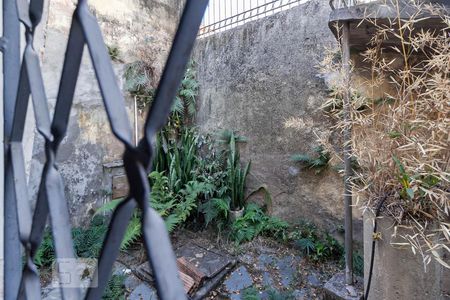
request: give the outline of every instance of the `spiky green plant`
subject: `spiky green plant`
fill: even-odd
[[[316,155],[315,156],[311,156],[307,154],[296,154],[291,157],[291,160],[304,164],[306,166],[311,169],[315,169],[315,173],[317,174],[321,172],[327,167],[329,162],[331,158],[331,155],[321,144],[313,149]]]
[[[245,185],[246,179],[249,173],[250,169],[251,162],[248,162],[243,168],[241,167],[240,154],[239,150],[236,143],[245,140],[236,134],[232,131],[225,130],[221,132],[220,136],[219,141],[226,144],[226,148],[224,150],[227,158],[226,163],[226,173],[228,184],[231,202],[231,209],[238,210],[244,207],[245,203]]]

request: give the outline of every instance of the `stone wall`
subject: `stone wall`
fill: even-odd
[[[343,179],[331,168],[319,174],[289,160],[292,155],[298,153],[306,153],[313,154],[312,149],[318,145],[318,137],[324,138],[338,145],[337,139],[330,131],[331,124],[318,109],[327,97],[325,81],[318,76],[317,65],[323,55],[325,46],[337,47],[336,41],[328,27],[329,9],[328,1],[312,0],[306,3],[275,15],[247,23],[239,27],[201,39],[197,42],[194,59],[198,62],[198,79],[200,84],[197,123],[203,132],[212,133],[223,128],[236,130],[249,140],[241,149],[243,160],[252,160],[249,182],[250,189],[264,183],[269,187],[273,199],[272,213],[289,221],[311,220],[326,229],[336,232],[343,223]],[[361,240],[361,221],[355,217],[357,239]],[[287,120],[291,120],[295,128],[287,128],[285,124]]]
[[[116,174],[117,171],[106,170],[111,166],[121,166],[114,161],[120,160],[123,148],[111,133],[89,56],[86,47],[78,80],[67,136],[63,142],[58,154],[59,168],[64,180],[66,196],[69,200],[73,225],[86,224],[97,207],[110,198],[111,190],[110,174]],[[112,0],[108,1],[98,0],[89,0],[90,9],[98,19],[106,45],[119,48],[120,58],[113,64],[120,86],[125,64],[138,60],[144,59],[151,64],[157,75],[161,72],[174,34],[182,3],[175,0]],[[57,94],[71,19],[75,6],[72,0],[52,0],[47,3],[47,13],[42,23],[46,24],[44,30],[44,44],[42,48],[42,68],[50,107],[53,108]],[[36,134],[31,166],[30,187],[32,195],[36,195],[45,158],[42,139]],[[132,99],[126,99],[131,123],[134,119],[133,110],[134,104]],[[141,114],[138,119],[144,119]],[[159,76],[155,76],[156,82]]]

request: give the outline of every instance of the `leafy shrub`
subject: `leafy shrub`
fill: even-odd
[[[164,176],[162,172],[153,171],[149,176],[152,186],[152,190],[150,196],[150,204],[164,219],[167,228],[169,232],[173,231],[177,226],[185,222],[192,212],[197,207],[198,197],[202,194],[209,193],[213,187],[209,184],[206,184],[201,182],[193,181],[188,182],[184,187],[177,191],[174,190],[175,185],[170,185],[170,181],[168,177]],[[126,232],[125,237],[122,243],[122,247],[125,248],[132,242],[138,239],[141,234],[141,228],[140,213],[136,212],[133,216]],[[113,200],[100,208],[96,213],[113,211],[122,200]]]
[[[355,252],[353,254],[353,268],[355,273],[360,276],[363,276],[364,272],[364,258],[360,253],[356,252]]]
[[[44,233],[42,241],[40,246],[37,251],[35,255],[34,261],[37,266],[40,267],[50,267],[53,263],[55,259],[55,256],[53,240],[51,234],[52,233],[48,230],[47,229]]]
[[[115,300],[125,300],[125,294],[126,290],[124,285],[125,275],[120,274],[115,274],[113,275],[112,275],[106,286],[105,290],[103,294],[102,299]]]
[[[125,81],[124,85],[124,89],[129,92],[132,96],[136,98],[139,110],[143,111],[153,100],[155,90],[153,84],[152,80],[154,71],[152,67],[148,64],[142,61],[137,61],[126,65],[124,75]]]
[[[74,245],[75,255],[81,258],[93,258],[98,257],[100,252],[105,235],[107,231],[107,224],[105,218],[97,216],[93,218],[88,228],[76,227],[72,229],[72,236]],[[34,259],[35,264],[39,267],[50,267],[53,263],[56,257],[55,256],[54,245],[52,235],[50,230],[45,230],[41,244],[36,253]]]
[[[172,109],[172,113],[171,120],[177,120],[185,126],[189,124],[192,120],[195,115],[196,111],[196,98],[198,94],[198,89],[199,85],[196,79],[195,65],[194,61],[190,61],[187,67]]]
[[[104,217],[100,216],[95,216],[91,222],[89,227],[85,229],[80,227],[74,228],[72,229],[72,233],[76,256],[86,258],[98,257],[99,253],[100,253],[104,237],[107,231],[107,223]]]
[[[212,221],[216,220],[227,220],[230,209],[230,202],[229,198],[213,198],[200,205],[200,211],[204,214],[205,218],[205,226],[208,226]]]
[[[272,237],[285,239],[286,235],[286,231],[288,228],[288,224],[280,219],[266,215],[262,209],[258,205],[251,203],[246,206],[244,215],[241,217],[235,220],[231,227],[230,237],[238,244],[242,242],[254,240],[253,239],[261,234]]]
[[[247,287],[244,291],[243,289],[242,298],[244,300],[260,300],[261,298],[259,294],[259,292],[256,288],[252,287],[248,288]]]
[[[293,155],[291,159],[296,162],[302,163],[306,166],[311,169],[315,169],[315,173],[317,174],[321,172],[327,167],[329,162],[331,158],[331,154],[321,145],[319,146],[314,148],[313,150],[316,154],[313,158],[312,156],[305,154],[297,154]]]
[[[162,132],[159,136],[159,141],[157,141],[157,153],[155,162],[155,171],[164,172],[169,181],[169,186],[172,191],[177,192],[181,190],[188,182],[194,181],[199,165],[200,158],[198,154],[198,136],[194,128],[184,128],[177,139],[166,139]]]
[[[298,229],[290,235],[290,238],[294,240],[294,244],[302,251],[304,255],[317,262],[322,261],[333,259],[335,260],[343,257],[344,251],[343,247],[338,241],[328,234],[321,233],[314,224],[310,223],[301,223]]]
[[[245,184],[247,176],[249,173],[251,162],[247,163],[244,168],[241,167],[240,156],[239,150],[237,146],[237,142],[244,141],[245,139],[241,137],[236,135],[233,131],[225,130],[221,132],[220,141],[226,145],[226,147],[223,152],[226,153],[226,173],[227,183],[229,190],[231,202],[231,209],[238,210],[244,207],[245,203]]]

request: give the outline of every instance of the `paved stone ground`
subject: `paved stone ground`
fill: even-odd
[[[252,242],[239,246],[235,246],[232,242],[224,240],[210,240],[213,234],[206,232],[193,234],[185,231],[178,231],[174,237],[177,242],[181,244],[194,240],[198,244],[233,255],[238,261],[236,268],[226,277],[220,286],[209,294],[209,299],[241,299],[245,290],[251,288],[257,291],[259,300],[271,299],[321,299],[321,290],[325,283],[339,270],[337,262],[329,262],[317,265],[312,263],[302,256],[299,251],[269,239],[258,238]]]
[[[302,256],[299,251],[268,239],[258,238],[252,242],[242,245],[238,247],[229,241],[212,239],[215,235],[210,232],[193,232],[182,230],[174,233],[173,240],[175,248],[194,242],[206,249],[222,252],[235,257],[238,261],[236,267],[226,276],[221,284],[216,289],[212,291],[206,299],[229,299],[236,300],[243,299],[242,295],[248,289],[253,289],[257,294],[257,299],[265,300],[286,299],[321,299],[321,290],[325,283],[339,270],[336,262],[329,262],[318,265],[312,263]],[[142,246],[135,245],[135,247],[120,255],[114,269],[114,274],[123,274],[127,277],[124,282],[126,290],[126,299],[139,300],[148,300],[157,299],[155,290],[150,283],[140,279],[131,271],[145,261],[145,253]],[[46,287],[43,299],[48,300],[59,299],[59,291]]]
[[[323,276],[318,273],[309,272],[303,273],[301,270],[305,262],[300,256],[289,253],[279,253],[267,252],[266,248],[259,254],[246,254],[239,257],[241,264],[226,278],[221,286],[210,294],[211,299],[231,299],[236,300],[241,299],[245,290],[251,287],[255,289],[260,299],[315,299],[319,297],[319,291],[328,276]]]

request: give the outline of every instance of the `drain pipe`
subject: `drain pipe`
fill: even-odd
[[[352,175],[351,158],[352,154],[351,131],[352,130],[350,122],[351,118],[350,113],[350,103],[351,99],[350,82],[350,57],[349,34],[349,22],[344,22],[342,25],[342,35],[341,40],[343,69],[344,73],[345,93],[343,101],[343,109],[345,126],[343,133],[344,166],[345,170],[344,179],[344,198],[345,220],[345,280],[347,285],[353,285],[353,243],[352,208],[352,193],[350,181]]]

